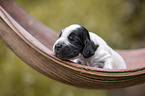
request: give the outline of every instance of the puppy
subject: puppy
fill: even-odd
[[[86,65],[92,67],[108,69],[126,69],[126,65],[125,62],[121,56],[110,47],[107,44],[102,38],[95,34],[91,32],[88,32],[88,30],[82,26],[77,24],[73,24],[61,30],[60,33],[58,40],[55,43],[53,47],[53,51],[57,57],[58,57],[64,60],[70,60],[76,63],[83,64],[81,65]]]

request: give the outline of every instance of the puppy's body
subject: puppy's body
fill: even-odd
[[[126,69],[126,65],[122,57],[110,47],[107,44],[102,38],[95,34],[91,32],[89,32],[89,33],[91,40],[96,44],[94,45],[99,45],[99,47],[98,47],[96,52],[95,50],[95,54],[89,58],[85,58],[81,55],[80,55],[76,58],[74,59],[72,59],[70,60],[76,63],[82,63],[80,64],[89,66],[94,67],[98,67],[96,68],[101,67],[99,68],[103,67],[105,69]]]
[[[79,25],[75,24],[67,27],[62,30],[61,31],[59,38],[55,43],[53,47],[53,50],[57,57],[61,58],[62,59],[67,59],[72,61],[76,63],[81,63],[79,64],[86,65],[92,67],[102,68],[107,69],[126,69],[126,65],[122,57],[117,53],[110,47],[107,44],[102,38],[95,34],[91,32],[89,32],[83,27]]]

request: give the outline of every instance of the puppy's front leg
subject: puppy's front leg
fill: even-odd
[[[113,69],[113,62],[112,58],[107,58],[109,59],[105,60],[104,64],[104,68],[102,69]]]

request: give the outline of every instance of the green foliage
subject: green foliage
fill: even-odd
[[[145,33],[145,10],[145,1],[143,0],[139,0],[135,2],[133,1],[135,0],[126,0],[128,1],[120,0],[84,0],[40,0],[14,0],[23,8],[34,17],[48,26],[58,32],[63,28],[71,24],[77,23],[84,26],[90,31],[94,32],[101,36],[111,47],[119,49],[127,49],[143,47],[145,45],[140,45],[142,44],[140,43],[144,41]]]
[[[144,42],[145,34],[145,10],[145,0],[140,0],[133,2],[134,0],[104,0],[13,0],[34,17],[54,30],[58,32],[63,28],[71,24],[77,23],[82,25],[86,27],[90,31],[94,32],[104,38],[111,47],[121,49],[129,49],[143,47],[145,46]],[[16,56],[0,42],[0,96],[107,96],[108,92],[104,90],[90,90],[77,88],[60,83],[56,81],[50,79],[42,75],[31,68],[25,64]]]

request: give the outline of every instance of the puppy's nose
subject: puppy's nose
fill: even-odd
[[[55,48],[57,51],[61,49],[63,45],[61,44],[57,44],[56,43]]]

